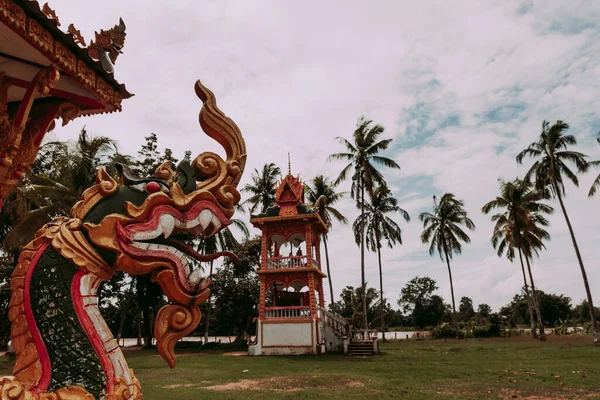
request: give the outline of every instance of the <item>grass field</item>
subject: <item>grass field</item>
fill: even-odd
[[[540,343],[527,338],[432,341],[412,341],[387,343],[381,345],[382,355],[370,358],[353,358],[342,355],[328,355],[308,357],[257,357],[237,356],[226,350],[195,352],[179,350],[178,364],[172,371],[154,351],[126,351],[126,357],[144,387],[144,400],[217,399],[410,399],[479,399],[483,398],[572,399],[600,399],[600,346],[591,345],[591,337],[549,337],[548,343]],[[10,364],[4,356],[0,361],[0,375],[10,374]]]

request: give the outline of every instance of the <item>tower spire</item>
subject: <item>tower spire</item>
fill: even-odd
[[[288,152],[288,174],[291,175],[291,165],[290,152]]]

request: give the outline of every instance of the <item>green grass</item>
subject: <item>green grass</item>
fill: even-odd
[[[145,400],[209,399],[363,399],[367,398],[438,399],[524,398],[535,399],[600,399],[600,346],[591,345],[591,337],[550,337],[547,343],[539,343],[529,338],[395,342],[381,345],[382,355],[363,359],[337,355],[290,357],[268,357],[226,356],[218,351],[191,353],[187,350],[180,350],[176,369],[170,370],[161,358],[152,351],[127,351],[126,356],[142,385]],[[0,376],[9,373],[10,364],[6,357],[0,359]]]

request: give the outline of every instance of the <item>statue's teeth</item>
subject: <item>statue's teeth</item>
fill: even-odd
[[[175,227],[175,219],[172,215],[168,214],[163,214],[160,218],[160,227],[163,234],[165,238],[169,237],[173,231]]]
[[[208,211],[210,210],[204,209],[206,210],[202,210],[202,211],[197,218],[198,221],[203,231],[211,222],[213,217],[213,216],[212,212]]]

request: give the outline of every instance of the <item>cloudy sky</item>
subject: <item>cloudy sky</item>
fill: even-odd
[[[123,113],[80,119],[53,133],[52,138],[73,139],[85,123],[90,133],[118,139],[121,152],[134,154],[151,131],[158,135],[160,148],[171,147],[177,156],[191,148],[194,154],[219,148],[202,134],[196,119],[201,104],[192,88],[198,77],[215,92],[220,108],[240,126],[248,145],[248,164],[244,181],[267,161],[284,167],[291,151],[293,173],[309,179],[319,173],[335,178],[344,164],[326,162],[328,154],[342,150],[335,136],[351,137],[358,117],[364,115],[385,127],[385,136],[395,139],[386,155],[400,163],[401,171],[384,171],[396,197],[413,218],[409,224],[402,222],[404,245],[383,251],[385,290],[393,305],[404,283],[418,275],[436,278],[442,295],[450,302],[447,269],[437,256],[431,258],[419,238],[421,228],[417,214],[432,207],[432,195],[450,192],[463,199],[478,229],[471,233],[472,243],[452,262],[456,297],[470,296],[476,305],[486,302],[496,309],[507,303],[523,284],[519,266],[497,257],[489,242],[493,224],[480,212],[481,206],[497,195],[499,178],[512,179],[525,173],[531,161],[519,167],[514,156],[539,135],[542,119],[568,121],[582,151],[600,160],[600,148],[594,140],[600,128],[600,87],[600,1],[515,1],[348,1],[175,1],[107,0],[103,2],[52,0],[49,5],[56,10],[64,27],[73,22],[89,42],[95,29],[112,27],[122,16],[127,26],[126,46],[116,65],[116,76],[136,96],[124,102]],[[538,287],[546,291],[566,294],[579,303],[585,296],[580,272],[564,219],[557,206],[551,221],[552,242],[533,267]],[[568,185],[566,202],[578,239],[596,302],[600,302],[600,256],[597,251],[600,198],[586,198],[594,173],[581,178],[581,188]],[[360,284],[360,254],[348,227],[335,226],[329,238],[335,294],[347,285]],[[378,281],[376,255],[367,256],[367,279],[375,285]],[[347,200],[339,207],[351,221],[358,213]]]

